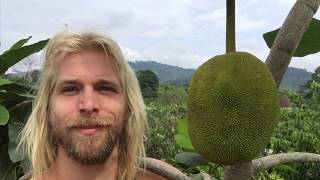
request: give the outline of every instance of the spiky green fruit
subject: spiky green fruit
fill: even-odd
[[[209,60],[198,68],[193,77],[190,83],[188,91],[188,129],[191,141],[194,147],[199,153],[210,161],[225,165],[231,165],[240,162],[252,160],[261,152],[268,143],[278,121],[280,112],[279,101],[276,86],[272,75],[266,65],[256,57],[248,53],[242,52],[234,52],[223,55],[217,56]]]

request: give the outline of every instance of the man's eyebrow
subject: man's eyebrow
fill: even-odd
[[[119,83],[109,80],[104,79],[100,79],[94,84],[98,85],[102,85],[101,84],[110,86],[116,88],[121,88]]]
[[[119,83],[109,80],[105,79],[101,79],[97,80],[94,84],[96,85],[100,85],[102,84],[110,86],[117,88],[121,88],[120,87]],[[81,81],[80,81],[76,79],[65,79],[67,80],[62,80],[56,84],[58,88],[64,85],[71,85],[75,84],[76,85],[81,84]]]
[[[80,84],[80,81],[79,81],[75,79],[68,79],[64,80],[58,81],[55,87],[58,88],[60,88],[65,85],[75,85]]]
[[[68,84],[77,84],[81,82],[76,79],[66,79],[64,80],[59,81],[58,80],[57,85]]]

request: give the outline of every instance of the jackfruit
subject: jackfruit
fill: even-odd
[[[187,115],[189,136],[194,148],[204,157],[210,161],[224,165],[231,165],[240,162],[252,160],[263,150],[268,143],[274,130],[275,130],[280,114],[280,109],[276,86],[272,74],[264,63],[254,56],[248,53],[242,52],[235,52],[222,55],[216,56],[209,60],[199,67],[193,76],[188,89],[188,111]]]

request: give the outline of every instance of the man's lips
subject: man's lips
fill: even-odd
[[[71,128],[73,129],[81,133],[81,134],[88,135],[93,135],[107,128],[107,126],[89,126],[87,127],[84,126],[80,127],[75,127]]]

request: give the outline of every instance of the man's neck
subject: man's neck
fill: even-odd
[[[117,145],[112,152],[110,156],[105,163],[98,165],[84,165],[76,161],[68,156],[63,148],[59,147],[57,157],[55,162],[53,165],[40,179],[51,180],[89,180],[87,179],[94,180],[117,180],[118,172],[118,150]]]

